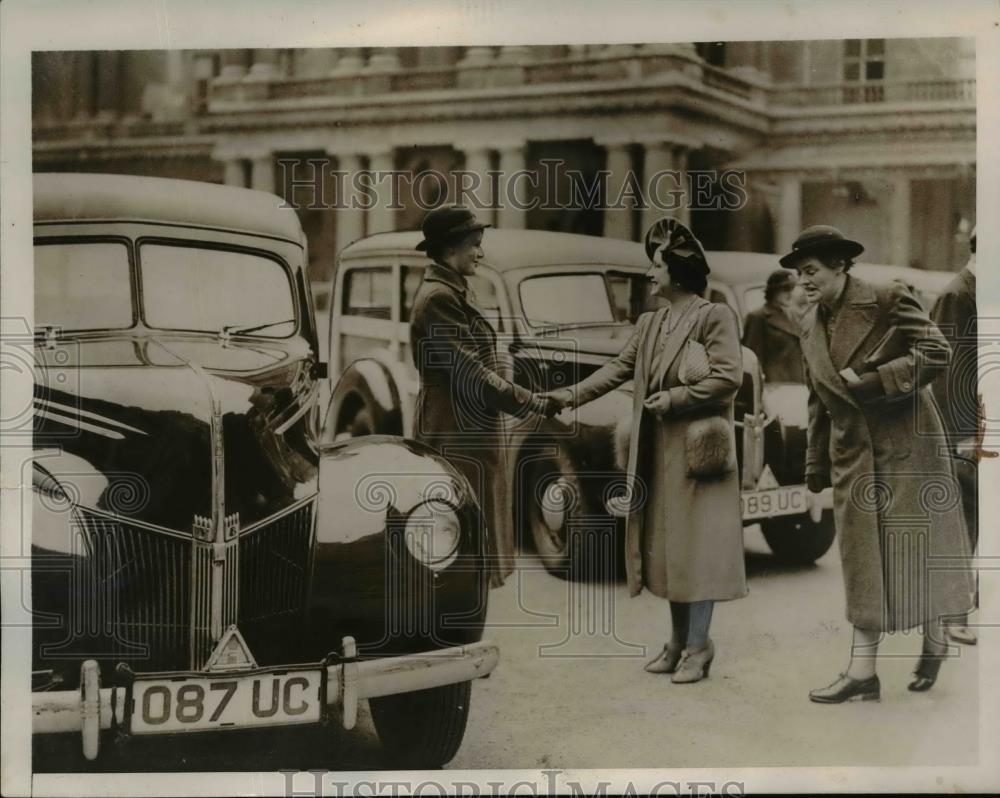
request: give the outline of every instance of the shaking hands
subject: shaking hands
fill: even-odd
[[[531,403],[530,410],[536,414],[551,418],[560,413],[568,407],[572,407],[574,402],[574,395],[568,388],[554,391],[533,393]]]

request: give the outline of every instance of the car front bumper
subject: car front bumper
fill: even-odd
[[[418,691],[488,676],[499,662],[499,648],[494,644],[486,641],[416,654],[367,660],[356,660],[354,640],[348,637],[343,644],[344,656],[334,663],[294,666],[298,670],[319,670],[322,682],[320,699],[324,712],[324,719],[330,717],[330,711],[339,706],[341,722],[348,730],[355,725],[360,699]],[[101,687],[99,666],[91,659],[81,664],[80,689],[65,691],[37,692],[32,693],[33,734],[81,732],[83,753],[88,760],[97,759],[100,747],[101,730],[116,729],[127,733],[130,726],[131,686]],[[233,679],[248,679],[260,674],[270,674],[275,669],[263,669],[259,671],[240,671],[229,674]],[[241,728],[240,723],[223,728]]]

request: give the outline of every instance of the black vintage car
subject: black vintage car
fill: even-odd
[[[530,388],[543,390],[569,385],[590,374],[622,349],[640,312],[649,309],[648,260],[640,243],[563,233],[501,229],[487,231],[483,244],[485,257],[471,282],[479,303],[498,329],[498,354],[514,380]],[[617,558],[626,507],[623,473],[631,416],[630,384],[552,421],[510,421],[507,441],[511,516],[525,543],[534,546],[545,566],[557,574],[575,576],[606,573],[605,565]],[[420,234],[400,232],[375,235],[351,244],[340,255],[330,306],[330,360],[332,373],[342,375],[329,401],[324,432],[339,440],[376,433],[404,434],[410,430],[418,380],[409,349],[409,312],[428,259],[414,249]],[[804,460],[805,400],[804,387],[764,386],[755,354],[743,348],[744,380],[736,400],[737,452],[740,464],[744,523],[760,523],[774,553],[792,560],[811,562],[826,552],[833,540],[830,491],[815,497],[805,489],[803,469],[782,467],[785,458]],[[774,256],[745,253],[710,252],[711,273],[706,297],[730,305],[740,319],[762,297],[766,275],[777,266]],[[512,543],[500,536],[496,543],[501,552]]]
[[[368,698],[378,733],[395,766],[437,767],[455,755],[465,730],[472,679],[488,674],[499,659],[495,645],[481,641],[489,582],[478,506],[467,482],[436,453],[412,441],[386,436],[322,445],[318,397],[327,364],[320,362],[312,298],[304,272],[307,245],[296,216],[273,195],[194,182],[116,176],[67,174],[35,176],[35,393],[32,438],[33,704],[35,734],[81,732],[84,756],[96,758],[102,738],[309,723],[338,719],[351,728],[361,699]]]

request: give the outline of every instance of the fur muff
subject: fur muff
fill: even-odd
[[[729,425],[725,419],[719,416],[710,416],[702,419],[693,420],[687,427],[685,441],[688,476],[695,479],[711,479],[728,475],[734,468],[734,453],[732,447],[732,435]]]

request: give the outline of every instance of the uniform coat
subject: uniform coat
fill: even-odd
[[[767,381],[773,383],[780,382],[801,384],[805,382],[804,365],[800,342],[800,329],[781,307],[772,303],[767,304],[747,314],[744,321],[743,345],[752,350],[757,356]]]
[[[676,601],[727,600],[746,595],[741,512],[732,407],[743,376],[737,319],[729,308],[698,298],[662,344],[658,343],[670,307],[643,314],[622,353],[573,388],[577,405],[598,397],[634,378],[633,411],[626,472],[632,500],[625,541],[625,562],[630,593],[635,596],[646,586],[656,595]],[[721,417],[728,423],[730,463],[727,475],[711,479],[694,479],[687,475],[686,433],[692,422],[710,415]],[[692,385],[682,385],[677,374],[688,335],[704,344],[709,360],[710,376]],[[661,419],[642,406],[648,395],[662,389],[670,391],[671,407]]]
[[[437,449],[468,478],[480,502],[494,556],[493,583],[498,585],[513,568],[512,554],[514,549],[511,502],[505,479],[505,437],[502,413],[525,415],[533,394],[498,374],[496,332],[471,300],[465,278],[453,270],[432,262],[414,299],[410,328],[411,348],[420,379],[414,422],[414,437]]]
[[[874,285],[848,274],[831,341],[826,330],[827,310],[820,305],[812,310],[802,339],[810,391],[806,474],[828,475],[832,482],[849,622],[864,629],[890,631],[909,628],[940,616],[967,612],[972,588],[969,571],[961,568],[968,551],[958,489],[949,457],[940,452],[943,425],[927,384],[947,367],[950,351],[946,341],[905,285]],[[860,375],[875,365],[882,393],[862,404],[855,398],[838,372],[849,366]]]

